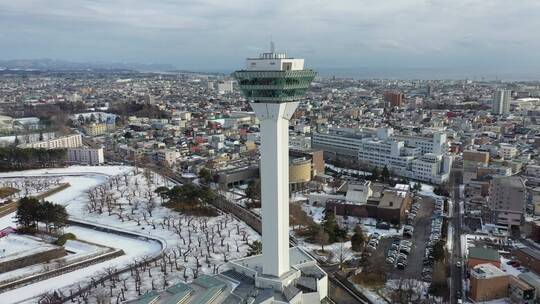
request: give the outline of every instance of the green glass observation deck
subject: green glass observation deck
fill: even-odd
[[[256,71],[243,70],[234,72],[233,76],[237,79],[240,89],[247,99],[254,102],[269,103],[280,103],[296,101],[304,98],[305,94],[316,74],[314,70],[294,70],[272,71]]]

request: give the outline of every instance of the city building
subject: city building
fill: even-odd
[[[0,134],[9,134],[13,129],[13,123],[14,121],[12,117],[3,115],[0,115]]]
[[[327,133],[319,132],[314,133],[312,139],[312,147],[318,149],[338,155],[355,156],[360,163],[381,168],[385,166],[396,175],[426,182],[441,184],[448,180],[452,163],[452,157],[447,154],[447,141],[446,134],[437,132],[430,135],[397,135],[392,128],[379,128],[377,129],[360,129],[356,130],[344,129],[330,129]]]
[[[103,148],[69,148],[67,151],[68,163],[74,164],[95,165],[99,165],[104,163],[104,159]]]
[[[531,304],[535,303],[535,288],[529,284],[527,282],[513,276],[509,276],[508,296],[511,303],[516,304]]]
[[[336,128],[327,129],[327,132],[314,132],[312,135],[312,148],[324,150],[324,151],[336,154],[336,157],[342,155],[350,157],[357,158],[359,149],[362,144],[362,139],[366,136],[360,130],[356,130]]]
[[[529,272],[522,273],[518,275],[519,279],[525,282],[530,286],[532,286],[535,290],[535,299],[540,299],[540,276],[529,271]]]
[[[89,124],[84,126],[83,128],[86,134],[90,136],[95,136],[102,135],[106,133],[108,129],[106,123],[91,123]]]
[[[540,251],[532,247],[521,247],[514,251],[514,255],[515,255],[517,260],[525,267],[538,274],[540,274]]]
[[[490,186],[488,205],[491,213],[492,221],[496,224],[508,226],[514,226],[519,227],[522,223],[527,204],[527,191],[523,178],[516,176],[500,176],[492,179]]]
[[[217,84],[217,89],[219,94],[224,94],[233,92],[233,81],[229,80],[225,80],[223,81],[219,81]]]
[[[49,149],[72,148],[76,148],[82,146],[82,138],[80,134],[73,134],[71,135],[63,136],[55,138],[43,140],[43,141],[34,142],[26,143],[18,145],[19,148],[40,148]]]
[[[176,164],[177,158],[178,158],[178,154],[176,151],[167,149],[162,149],[157,151],[157,158],[158,162],[170,166]]]
[[[477,265],[489,263],[499,268],[501,267],[501,259],[500,255],[496,250],[488,248],[478,247],[468,247],[467,263],[468,269],[472,269]]]
[[[499,143],[498,155],[503,159],[507,160],[512,159],[517,156],[518,152],[518,150],[514,145],[505,143],[501,143],[500,145]]]
[[[310,201],[315,201],[325,205],[325,209],[333,211],[336,215],[345,216],[354,216],[363,218],[368,217],[376,219],[380,221],[399,225],[404,223],[406,218],[406,211],[410,206],[412,202],[412,195],[407,186],[398,184],[393,188],[389,188],[381,184],[373,184],[369,181],[364,181],[360,182],[352,182],[347,184],[347,191],[345,196],[341,196],[332,195],[327,199],[323,196],[310,198]]]
[[[262,254],[230,262],[231,268],[254,279],[254,283],[258,288],[272,290],[268,297],[268,303],[317,303],[327,296],[327,277],[325,272],[317,266],[316,261],[299,248],[289,248],[289,162],[288,139],[289,121],[308,88],[316,73],[304,67],[304,59],[290,58],[284,53],[275,53],[272,42],[271,52],[262,54],[259,58],[247,58],[245,69],[233,73],[243,94],[251,102],[251,106],[260,122],[261,130],[260,162],[262,219]]]
[[[384,99],[387,104],[391,107],[401,107],[403,106],[404,94],[400,92],[385,92],[384,95]]]
[[[509,275],[492,264],[480,264],[473,267],[470,272],[470,298],[476,302],[488,301],[507,297],[508,295]]]
[[[501,115],[505,115],[509,114],[510,110],[510,105],[511,91],[509,90],[498,90],[494,93],[494,97],[492,103],[492,113],[494,114]]]

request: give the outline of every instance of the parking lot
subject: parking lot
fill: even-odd
[[[383,251],[386,257],[386,262],[391,266],[389,270],[392,278],[421,278],[424,267],[423,263],[425,255],[425,250],[431,234],[432,216],[434,213],[434,199],[427,197],[421,197],[416,200],[416,215],[412,221],[409,220],[402,236],[393,238],[382,239],[377,249]],[[394,256],[394,259],[390,258],[390,256]]]

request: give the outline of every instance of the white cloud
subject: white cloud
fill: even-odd
[[[35,55],[32,41],[41,46],[39,51],[50,57],[61,57],[62,47],[42,48],[47,41],[56,46],[69,46],[73,51],[79,43],[88,51],[78,50],[81,58],[109,52],[111,58],[120,58],[126,54],[118,49],[131,48],[139,54],[132,54],[133,59],[158,58],[162,61],[181,62],[187,58],[194,64],[224,64],[254,52],[253,48],[265,48],[271,34],[280,47],[311,56],[315,64],[328,65],[327,58],[332,58],[336,65],[350,64],[362,66],[366,61],[371,63],[408,61],[419,64],[453,64],[457,61],[473,62],[477,59],[512,60],[512,56],[540,61],[534,50],[540,46],[540,40],[534,38],[540,26],[540,18],[536,18],[540,7],[540,1],[474,0],[352,0],[348,1],[306,0],[297,1],[221,0],[54,0],[19,0],[0,2],[0,24],[6,41],[16,41],[26,35],[17,45],[25,50],[11,49],[12,56],[19,54]],[[223,63],[212,57],[219,57],[228,61]],[[92,46],[100,51],[91,51]],[[85,37],[92,41],[83,41]]]

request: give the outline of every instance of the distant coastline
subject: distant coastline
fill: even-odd
[[[462,79],[494,81],[498,80],[503,81],[540,81],[540,69],[528,68],[506,68],[502,69],[480,68],[386,68],[315,68],[321,77],[332,77],[362,79],[408,79],[431,80],[455,80]]]

